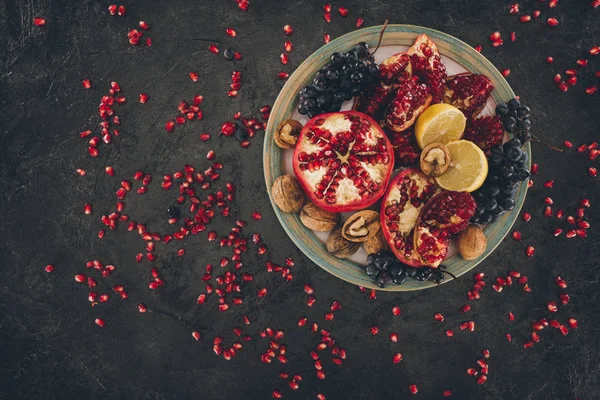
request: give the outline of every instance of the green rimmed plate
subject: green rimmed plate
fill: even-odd
[[[391,285],[384,289],[379,288],[364,272],[366,253],[362,250],[350,259],[339,259],[327,253],[324,243],[326,235],[309,230],[301,222],[297,214],[282,213],[274,203],[271,190],[274,180],[282,174],[289,173],[293,174],[291,167],[291,158],[292,150],[283,150],[276,146],[273,138],[276,127],[282,120],[293,118],[305,122],[309,119],[297,113],[298,92],[312,81],[312,78],[320,68],[328,62],[330,55],[334,52],[346,52],[363,40],[373,47],[377,44],[382,26],[375,26],[354,31],[334,40],[316,51],[303,62],[290,77],[281,91],[271,111],[264,142],[263,163],[266,184],[270,200],[277,216],[284,229],[298,248],[320,267],[337,277],[354,284],[369,288],[391,291],[410,291],[424,289],[438,285],[430,282],[425,283],[411,280],[400,286]],[[486,75],[491,79],[495,87],[482,115],[493,114],[496,104],[507,101],[515,96],[509,85],[493,64],[470,46],[456,38],[441,32],[423,27],[407,25],[388,25],[375,59],[379,63],[392,54],[408,49],[419,34],[425,33],[435,42],[450,75],[467,71]],[[477,260],[467,261],[463,259],[451,247],[449,256],[444,262],[448,271],[458,277],[472,269],[482,261],[502,242],[517,218],[527,193],[527,184],[521,184],[515,196],[516,207],[483,229],[487,239],[487,249]],[[523,147],[531,160],[530,144]],[[342,109],[350,109],[351,105],[349,101]]]

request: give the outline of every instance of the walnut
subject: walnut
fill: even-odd
[[[322,231],[324,232],[329,231],[339,222],[340,215],[336,213],[332,213],[321,209],[313,203],[309,202],[304,206],[300,212],[300,218],[303,224],[308,228],[315,231]]]
[[[299,212],[304,204],[305,200],[305,196],[296,179],[293,175],[287,174],[277,178],[273,184],[272,189],[272,195],[275,202],[282,212],[291,213]]]
[[[459,234],[456,240],[456,244],[461,255],[466,260],[473,260],[480,256],[485,251],[487,243],[484,232],[476,225],[471,225]]]
[[[367,254],[375,254],[381,251],[389,250],[389,246],[386,240],[382,228],[377,233],[369,238],[363,243],[363,247],[364,247]]]
[[[347,258],[351,256],[357,252],[360,248],[361,244],[357,242],[352,242],[346,239],[342,235],[342,225],[338,225],[330,233],[326,243],[326,247],[328,252],[339,258]]]
[[[380,221],[378,212],[370,210],[362,210],[354,214],[347,219],[343,226],[342,233],[343,237],[350,241],[357,242],[363,242],[375,235],[380,228]]]
[[[444,144],[436,142],[426,146],[421,153],[420,160],[420,167],[423,173],[429,176],[437,177],[445,173],[450,166],[451,162],[450,153]]]
[[[290,119],[280,122],[278,126],[275,133],[274,138],[276,145],[284,149],[292,149],[295,147],[297,139],[303,127],[301,123],[295,120]]]

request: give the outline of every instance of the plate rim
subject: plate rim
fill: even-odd
[[[349,43],[357,43],[363,38],[380,32],[384,25],[377,25],[352,31],[343,35],[320,47],[311,54],[295,69],[279,92],[277,98],[273,104],[270,117],[265,132],[263,147],[263,169],[268,196],[279,222],[293,243],[315,264],[336,277],[354,285],[358,285],[371,289],[396,292],[404,292],[428,289],[439,285],[432,282],[422,283],[414,287],[403,285],[391,285],[386,288],[380,288],[368,277],[368,281],[358,283],[340,273],[339,269],[328,265],[322,265],[323,260],[311,251],[305,248],[304,244],[285,220],[284,214],[296,219],[301,228],[308,231],[314,236],[314,233],[301,225],[297,214],[287,214],[282,212],[274,202],[271,189],[273,181],[284,172],[282,166],[282,150],[275,146],[272,138],[276,123],[276,111],[283,106],[284,99],[294,87],[294,78],[312,64],[321,65],[322,57],[331,53],[330,49]],[[423,33],[431,36],[443,38],[445,42],[459,48],[484,65],[488,70],[501,85],[509,98],[501,100],[506,101],[516,96],[514,91],[493,63],[465,42],[444,32],[430,28],[415,25],[403,24],[389,24],[385,31],[389,33],[405,33],[417,35]],[[505,239],[515,222],[523,206],[529,186],[523,182],[519,189],[515,208],[506,214],[505,220],[496,237],[500,237],[496,243],[487,246],[483,254],[475,260],[468,261],[460,260],[466,269],[456,275],[457,277],[469,272],[486,259]],[[271,157],[279,158],[279,169],[275,171],[271,170],[272,161]],[[523,148],[529,157],[528,163],[531,167],[531,147],[528,142]],[[332,260],[343,264],[350,263],[356,267],[356,262],[343,259]],[[464,64],[465,58],[453,59],[465,68]],[[441,284],[447,283],[455,279],[445,279]],[[279,116],[279,120],[285,119]],[[280,174],[275,176],[276,172]]]

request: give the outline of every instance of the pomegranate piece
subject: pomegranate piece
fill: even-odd
[[[445,89],[443,101],[460,109],[466,117],[476,117],[483,109],[494,87],[490,79],[485,76],[467,72],[448,77],[445,84]]]
[[[429,88],[430,92],[433,97],[433,102],[438,103],[442,102],[444,95],[444,83],[447,77],[446,68],[441,59],[435,43],[425,34],[421,34],[415,40],[414,45],[407,51],[411,57],[412,73],[420,78],[421,82],[425,83]]]
[[[386,112],[385,121],[388,128],[396,132],[401,132],[411,127],[415,122],[418,116],[429,106],[432,101],[432,97],[429,91],[428,86],[422,83],[418,83],[419,79],[414,76],[399,85],[398,90],[394,98],[391,102]]]
[[[292,161],[295,174],[303,189],[312,202],[322,209],[333,212],[343,212],[363,209],[373,204],[383,196],[392,171],[394,160],[393,149],[388,139],[376,122],[367,115],[353,111],[322,114],[310,120],[304,127],[299,136]]]
[[[396,257],[404,263],[411,266],[421,266],[422,262],[414,250],[413,229],[416,223],[418,215],[425,204],[436,192],[435,182],[416,169],[406,169],[394,178],[390,183],[383,199],[380,213],[381,225],[385,238]]]
[[[415,226],[414,241],[414,248],[424,264],[437,268],[447,255],[449,235],[458,233],[466,228],[470,219],[475,214],[476,204],[474,199],[469,193],[461,192],[442,191],[431,199],[420,212]]]
[[[391,142],[394,149],[395,167],[401,167],[414,165],[418,162],[421,150],[417,145],[413,130],[411,129],[401,132],[385,131]]]
[[[396,82],[400,82],[409,78],[412,76],[412,66],[410,60],[410,56],[406,53],[398,53],[388,58],[381,63],[379,67],[380,80],[387,84],[390,84]]]
[[[394,86],[379,82],[370,90],[365,91],[362,95],[357,98],[354,104],[353,109],[364,113],[379,121],[382,113],[390,101],[394,96],[396,92]]]
[[[462,138],[473,142],[485,152],[487,152],[495,145],[501,144],[504,134],[504,130],[502,120],[498,115],[486,116],[478,118],[468,118],[464,134]]]

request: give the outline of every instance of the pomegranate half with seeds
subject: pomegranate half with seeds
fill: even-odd
[[[432,97],[432,103],[438,103],[442,102],[444,95],[444,84],[447,77],[447,72],[436,45],[427,35],[421,34],[415,40],[414,45],[407,51],[410,58],[412,69],[412,74],[420,78],[420,83],[426,84]]]
[[[469,221],[475,213],[477,205],[470,193],[449,191],[443,190],[432,198],[420,212],[414,230],[414,248],[423,264],[437,268],[447,255],[450,236],[458,233],[467,228]]]
[[[444,102],[452,105],[458,108],[464,113],[466,117],[476,117],[483,109],[490,95],[494,88],[492,81],[487,76],[466,72],[448,77],[445,84]]]
[[[322,209],[332,212],[345,212],[363,209],[378,201],[385,192],[394,164],[394,157],[392,145],[377,123],[367,115],[356,111],[347,111],[317,115],[305,125],[298,138],[293,158],[293,168],[300,185],[313,203]]]
[[[417,169],[406,169],[399,174],[391,181],[387,191],[382,200],[380,215],[381,225],[385,238],[396,257],[405,264],[412,266],[420,266],[424,264],[414,250],[414,242],[413,235],[416,222],[421,210],[428,201],[438,190],[434,180],[428,177]]]
[[[386,113],[386,124],[388,128],[396,132],[401,132],[411,127],[415,122],[418,116],[422,114],[425,109],[430,105],[432,98],[428,86],[419,82],[419,78],[414,76],[400,84],[397,93],[390,103]]]

